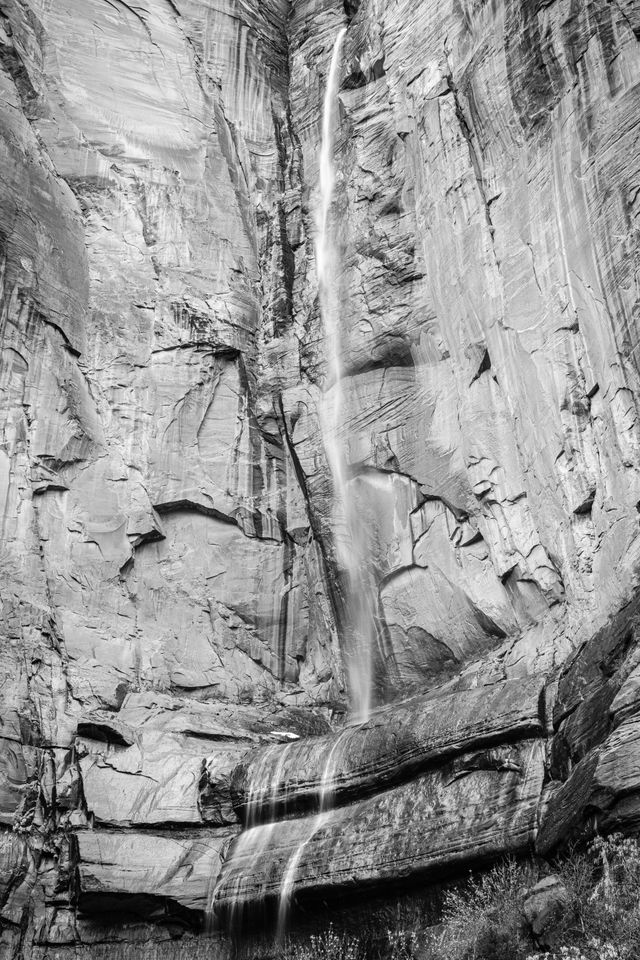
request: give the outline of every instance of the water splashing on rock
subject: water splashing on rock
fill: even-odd
[[[232,905],[228,913],[228,926],[237,935],[242,933],[249,899],[247,893],[250,888],[255,868],[266,851],[278,818],[278,792],[291,743],[284,745],[276,742],[265,750],[250,782],[243,831],[235,841],[229,876],[225,879],[233,893],[231,899]],[[208,913],[211,927],[215,926],[215,904],[220,882],[219,877],[217,882],[210,891]],[[264,796],[263,784],[268,772],[272,774],[270,791],[267,797]],[[270,764],[275,755],[276,767],[271,771]]]
[[[335,785],[334,778],[336,761],[340,748],[341,738],[337,737],[331,745],[326,757],[319,792],[319,811],[315,817],[311,818],[307,835],[290,859],[283,877],[279,900],[277,938],[281,943],[284,938],[295,884],[296,872],[305,848],[310,841],[328,821],[330,812],[333,805],[335,793]]]

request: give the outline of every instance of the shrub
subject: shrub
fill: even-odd
[[[564,914],[554,928],[555,947],[544,949],[536,945],[524,917],[523,905],[529,890],[550,869],[544,864],[525,864],[509,859],[495,866],[478,879],[472,879],[451,889],[445,894],[440,923],[430,927],[422,914],[415,914],[411,921],[399,915],[396,927],[360,940],[348,934],[338,934],[331,925],[323,933],[311,937],[307,943],[289,947],[282,960],[640,960],[640,842],[615,834],[605,838],[598,837],[584,853],[573,853],[553,865],[553,872],[564,884],[569,896]]]
[[[289,944],[285,951],[285,960],[364,960],[360,942],[354,937],[346,933],[338,934],[331,923],[328,928],[320,934],[310,936],[308,943]]]
[[[605,838],[596,838],[589,848],[580,869],[571,871],[564,864],[561,868],[572,897],[572,915],[566,938],[567,946],[579,946],[587,960],[636,960],[640,955],[640,845],[637,840],[623,837],[618,833]]]
[[[420,937],[418,929],[414,928],[409,930],[405,929],[386,930],[387,946],[385,953],[394,960],[414,960],[418,957],[418,953],[420,945]]]
[[[455,888],[446,895],[443,911],[441,932],[437,943],[432,946],[433,960],[521,960],[532,942],[527,938],[523,920],[522,905],[525,892],[538,878],[538,873],[533,866],[519,864],[509,858],[488,872],[478,880],[472,880],[460,887]]]

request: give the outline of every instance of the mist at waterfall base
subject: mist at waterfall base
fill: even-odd
[[[335,182],[334,143],[338,117],[338,83],[346,27],[339,31],[334,44],[324,94],[315,243],[319,298],[324,335],[326,366],[325,387],[319,411],[322,437],[333,484],[332,515],[336,561],[341,574],[346,576],[346,594],[340,631],[342,651],[348,675],[351,723],[366,723],[371,712],[374,664],[380,652],[376,619],[377,591],[368,560],[369,545],[363,520],[358,509],[357,485],[350,477],[346,444],[347,420],[343,382],[344,372],[338,232],[331,216]],[[224,924],[232,935],[240,940],[256,926],[256,899],[249,908],[251,880],[258,862],[268,854],[275,824],[287,815],[287,797],[283,803],[277,792],[290,745],[278,743],[268,747],[253,770],[243,830],[230,849],[223,874],[228,906]],[[335,801],[335,766],[342,742],[338,736],[328,750],[314,812],[309,818],[305,835],[292,854],[282,863],[277,906],[267,903],[266,890],[258,900],[263,924],[275,919],[277,942],[284,942],[301,858],[309,842],[326,825]],[[216,900],[223,879],[210,894],[210,917],[215,917]]]

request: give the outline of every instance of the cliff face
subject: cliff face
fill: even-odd
[[[370,0],[344,4],[331,0],[0,0],[0,315],[2,326],[0,485],[2,506],[0,696],[0,947],[9,957],[210,957],[211,938],[195,934],[246,805],[252,773],[293,799],[287,813],[308,814],[334,742],[329,725],[347,704],[344,572],[337,561],[331,477],[320,433],[320,397],[330,398],[314,251],[321,108],[333,42],[346,23],[335,152],[338,175],[330,229],[338,253],[344,446],[375,587],[382,640],[375,654],[376,697],[385,703],[414,692],[424,699],[395,722],[416,734],[398,758],[376,728],[348,746],[333,786],[337,809],[319,831],[304,817],[270,831],[261,892],[278,886],[297,842],[308,844],[296,881],[302,891],[397,877],[399,861],[423,872],[538,843],[547,852],[595,807],[612,823],[635,824],[637,665],[634,594],[638,586],[640,458],[637,271],[640,182],[640,13],[634,0]],[[402,817],[415,807],[444,810],[445,826],[415,837]],[[427,742],[419,719],[445,696],[454,726]],[[320,733],[296,758],[297,782],[288,784],[281,739]],[[225,898],[242,863],[230,856]],[[461,833],[458,818],[470,806],[475,812]]]
[[[612,4],[517,3],[363,4],[348,30],[343,84],[338,212],[343,259],[342,284],[349,450],[371,535],[371,551],[381,584],[381,605],[388,628],[388,652],[403,686],[418,673],[429,679],[445,658],[455,663],[484,652],[504,636],[525,635],[514,656],[531,664],[560,639],[584,634],[580,623],[617,609],[636,560],[638,486],[634,305],[636,301],[632,201],[637,180],[637,41],[632,18]],[[308,111],[317,82],[318,38],[332,12],[312,4],[295,6],[292,34],[291,104],[308,110],[297,119],[308,179],[313,183],[314,118]]]

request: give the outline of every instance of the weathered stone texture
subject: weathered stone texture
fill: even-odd
[[[550,853],[585,824],[638,826],[638,654],[635,603],[640,568],[637,284],[640,181],[640,17],[635,0],[396,0],[112,0],[0,0],[0,949],[10,957],[139,958],[221,956],[226,946],[202,933],[203,887],[246,804],[246,753],[293,761],[265,772],[258,806],[287,791],[297,813],[318,804],[326,751],[336,747],[336,809],[309,842],[293,883],[306,891],[387,880],[528,847]],[[338,402],[350,488],[382,626],[374,664],[376,697],[382,704],[416,695],[425,717],[399,705],[363,730],[329,730],[345,711],[346,581],[335,545],[343,525],[320,432],[320,406]],[[345,22],[335,146],[338,173],[330,226],[337,255],[343,390],[328,380],[314,250],[322,103],[333,43]],[[249,897],[276,889],[289,853],[314,822],[302,817],[274,828],[272,845]],[[498,762],[533,736],[531,769]],[[435,803],[443,814],[422,832],[408,821],[413,807],[431,819]],[[502,689],[524,691],[518,703],[493,703]],[[432,703],[449,709],[429,731]],[[152,835],[164,852],[147,869]],[[101,920],[105,898],[123,915]],[[481,791],[496,807],[485,824]]]
[[[316,806],[324,800],[339,805],[407,779],[468,749],[539,734],[543,731],[540,713],[541,680],[535,676],[522,681],[515,680],[434,698],[418,697],[409,702],[380,711],[364,724],[348,727],[337,735],[303,739],[286,745],[270,745],[248,755],[235,769],[232,785],[237,809],[246,817],[274,816]]]
[[[420,874],[435,880],[460,863],[490,859],[500,854],[526,850],[535,837],[537,807],[543,778],[543,749],[535,742],[512,748],[489,750],[461,758],[460,764],[452,764],[351,806],[330,810],[317,816],[262,825],[244,832],[231,850],[214,897],[217,907],[221,912],[235,905],[280,895],[288,876],[297,894],[323,890],[340,894],[386,880],[400,881]]]
[[[103,833],[103,828],[222,826],[235,822],[228,789],[230,771],[247,749],[275,729],[323,730],[322,706],[345,698],[321,547],[310,528],[307,503],[289,449],[274,384],[292,368],[291,244],[296,222],[286,216],[298,187],[294,142],[289,131],[287,3],[145,3],[2,1],[0,5],[0,321],[2,330],[0,480],[2,524],[0,821],[6,830],[0,859],[8,887],[0,896],[6,946],[86,940],[60,904],[74,902],[74,865],[79,859],[111,894],[131,894],[115,865],[139,857],[146,834]],[[173,870],[147,876],[154,895],[172,897]],[[69,849],[54,839],[59,828],[84,830],[82,843]],[[199,791],[206,766],[218,790],[207,806]],[[34,909],[47,912],[38,933],[29,924]],[[103,838],[111,837],[110,857],[100,862]]]
[[[156,835],[152,833],[130,833],[125,836],[107,831],[80,831],[75,835],[78,844],[80,904],[88,900],[108,911],[110,900],[118,905],[120,898],[137,898],[141,901],[158,898],[168,901],[168,909],[173,904],[188,910],[203,912],[207,909],[207,896],[211,881],[219,872],[223,853],[230,840],[224,833],[218,833],[215,838],[192,835],[186,838]],[[129,902],[128,907],[135,910],[135,902]]]
[[[342,345],[347,373],[345,438],[359,499],[376,504],[385,489],[387,515],[398,516],[393,528],[369,516],[389,646],[381,683],[397,689],[489,650],[508,636],[552,620],[560,602],[563,636],[583,636],[603,610],[613,613],[636,580],[638,472],[636,409],[637,375],[633,345],[635,230],[631,209],[638,176],[637,126],[639,61],[636,37],[623,10],[607,2],[542,4],[380,3],[360,4],[346,37],[335,230],[341,255]],[[330,4],[297,3],[293,10],[291,98],[310,182],[315,183],[317,130],[310,105],[317,100],[319,48],[327,49],[338,26]],[[302,465],[315,462],[303,449],[314,441],[305,432],[297,440]],[[323,362],[319,343],[310,337],[309,348],[317,365]]]

